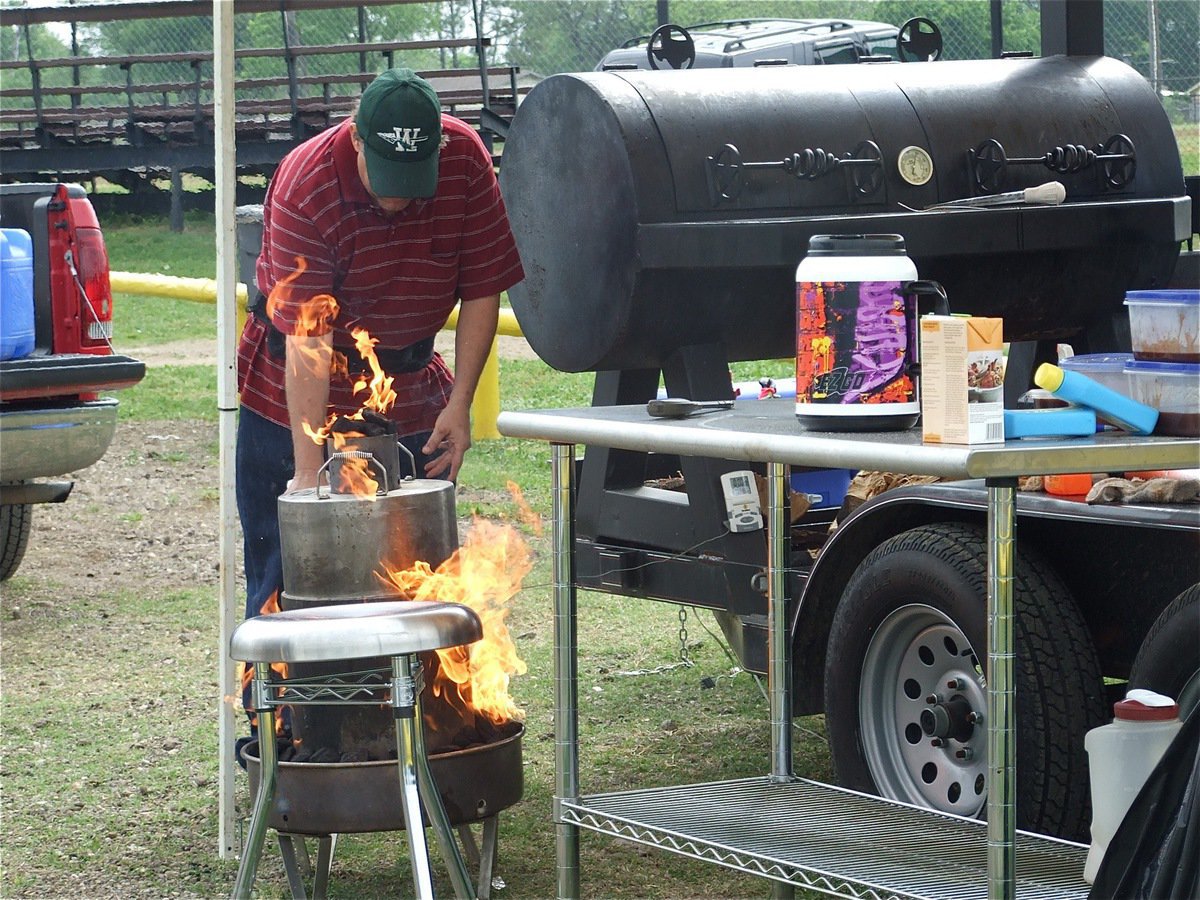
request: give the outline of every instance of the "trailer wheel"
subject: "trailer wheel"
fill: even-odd
[[[988,776],[986,729],[986,540],[982,529],[956,522],[921,526],[888,539],[868,555],[845,589],[831,626],[825,675],[826,728],[837,780],[847,787],[959,815],[979,817],[985,813]],[[1017,742],[1017,819],[1019,827],[1067,838],[1085,838],[1090,820],[1090,792],[1083,738],[1086,731],[1104,721],[1104,691],[1097,654],[1069,590],[1040,556],[1018,547],[1014,587]]]
[[[1130,688],[1146,688],[1173,697],[1179,704],[1181,718],[1186,718],[1200,703],[1200,603],[1200,584],[1196,584],[1184,591],[1167,606],[1155,621],[1143,642],[1132,666],[1129,682]]]
[[[0,504],[0,582],[9,579],[16,571],[25,553],[30,533],[32,517],[32,506],[28,504]]]

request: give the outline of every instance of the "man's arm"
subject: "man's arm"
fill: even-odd
[[[441,451],[426,467],[426,477],[456,478],[466,452],[471,445],[470,409],[477,386],[496,334],[500,296],[495,295],[460,303],[455,342],[455,381],[447,406],[437,418],[432,434],[422,451],[427,455]]]
[[[304,425],[315,431],[324,425],[327,415],[332,354],[332,332],[318,336],[301,337],[286,335],[286,391],[295,462],[295,475],[289,485],[289,491],[315,487],[317,483],[317,473],[324,461],[324,448],[305,433]]]

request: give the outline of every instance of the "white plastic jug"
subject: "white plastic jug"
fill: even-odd
[[[1147,690],[1136,689],[1128,691],[1126,699],[1114,704],[1114,722],[1091,730],[1085,735],[1085,747],[1089,755],[1090,778],[1093,813],[1091,828],[1092,841],[1085,865],[1084,878],[1089,884],[1093,882],[1112,837],[1147,779],[1181,727],[1178,706],[1171,698]]]

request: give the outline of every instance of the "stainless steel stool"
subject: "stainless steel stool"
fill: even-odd
[[[230,639],[230,657],[254,665],[252,695],[260,737],[269,738],[275,731],[275,707],[297,702],[379,704],[376,693],[360,681],[340,681],[334,676],[316,681],[290,680],[272,673],[271,663],[301,663],[391,657],[391,704],[394,710],[401,798],[417,897],[433,898],[432,879],[421,811],[422,802],[439,844],[457,897],[461,900],[475,896],[466,864],[459,850],[428,763],[421,724],[421,666],[417,653],[472,643],[482,638],[482,627],[477,615],[467,607],[454,603],[399,601],[313,607],[250,618],[236,628]],[[255,878],[275,794],[279,758],[274,739],[260,739],[261,774],[249,830],[234,889],[234,898],[249,898]]]

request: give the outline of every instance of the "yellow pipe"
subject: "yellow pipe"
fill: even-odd
[[[110,272],[110,283],[112,290],[124,293],[164,297],[200,302],[215,303],[217,294],[216,283],[213,279],[121,272]],[[476,440],[497,439],[501,437],[496,425],[500,408],[499,369],[497,341],[493,340],[472,405],[472,437]],[[520,327],[511,309],[503,308],[499,311],[497,335],[523,337]],[[248,295],[246,286],[240,282],[237,286],[238,318],[239,331],[244,321]],[[459,309],[456,305],[445,326],[445,330],[454,330],[457,325]]]

